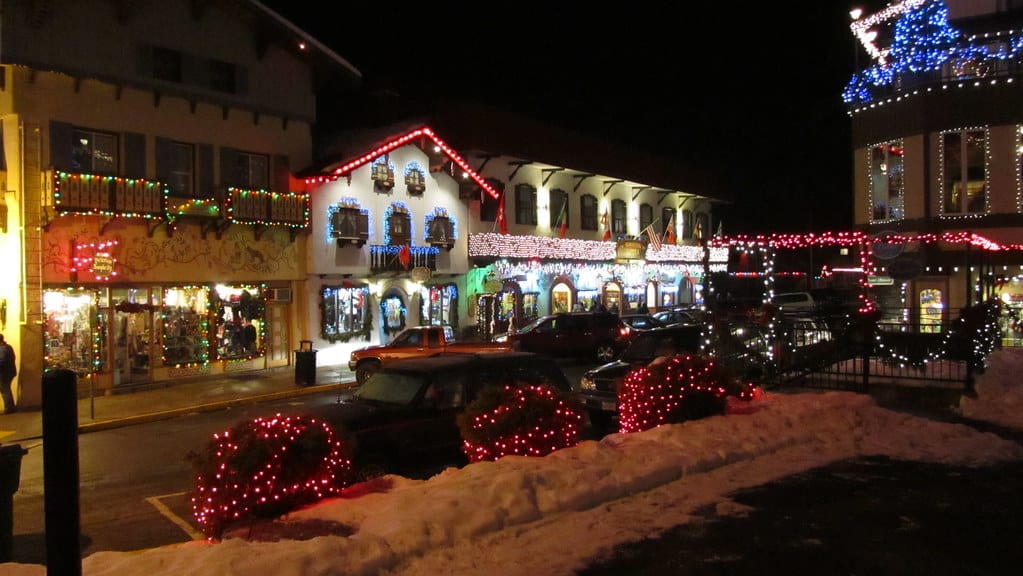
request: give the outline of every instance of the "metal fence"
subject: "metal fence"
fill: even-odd
[[[983,369],[985,356],[993,349],[1004,345],[1006,340],[999,323],[998,312],[983,305],[960,311],[956,319],[939,322],[884,321],[853,316],[835,317],[781,317],[767,326],[749,327],[730,323],[726,330],[749,334],[760,331],[745,341],[752,355],[763,364],[762,383],[768,387],[800,386],[813,388],[867,392],[874,386],[885,385],[972,390],[974,374]]]

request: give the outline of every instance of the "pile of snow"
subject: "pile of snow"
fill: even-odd
[[[755,409],[625,435],[615,434],[540,458],[510,457],[448,470],[423,482],[392,476],[349,489],[344,497],[328,500],[286,516],[279,527],[286,535],[301,527],[318,526],[324,535],[306,540],[253,541],[235,537],[216,544],[197,542],[134,552],[100,552],[83,559],[83,576],[176,576],[180,574],[315,576],[390,574],[572,574],[618,544],[648,537],[683,522],[709,504],[720,514],[742,512],[726,495],[843,459],[866,455],[974,466],[1023,459],[1023,446],[960,424],[951,424],[881,408],[868,396],[843,392],[769,394],[756,401]],[[1023,422],[1006,407],[1020,405],[1014,375],[1023,363],[1023,350],[999,350],[992,354],[988,370],[977,379],[978,399],[964,402],[963,413],[974,419],[998,418],[1003,425]],[[44,576],[43,566],[4,564],[0,573],[11,576]]]

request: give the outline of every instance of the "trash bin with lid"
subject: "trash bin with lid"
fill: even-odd
[[[21,460],[28,451],[20,446],[21,445],[0,445],[0,563],[10,562],[12,557],[13,535],[13,495],[18,489],[20,482]]]
[[[310,386],[316,384],[316,356],[317,350],[312,348],[312,341],[303,339],[300,343],[300,349],[295,350],[296,357],[295,364],[295,385]]]

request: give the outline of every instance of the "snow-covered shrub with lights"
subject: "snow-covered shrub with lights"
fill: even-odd
[[[330,426],[324,422],[300,417],[287,417],[279,414],[272,418],[259,418],[242,422],[228,430],[214,435],[209,442],[204,453],[191,452],[188,456],[196,473],[191,499],[193,514],[208,539],[219,539],[231,523],[258,518],[273,518],[304,505],[338,493],[347,481],[351,464],[341,456],[341,446]]]
[[[662,425],[724,413],[726,408],[729,394],[740,396],[750,390],[739,386],[731,370],[720,364],[712,356],[698,355],[680,355],[661,358],[645,367],[633,369],[626,377],[618,392],[619,431],[625,433],[638,432]]]
[[[560,449],[576,445],[579,441],[584,417],[581,409],[568,394],[545,385],[535,384],[518,384],[484,390],[476,400],[467,406],[458,423],[463,440],[463,450],[470,462],[492,461],[508,455],[543,456]]]

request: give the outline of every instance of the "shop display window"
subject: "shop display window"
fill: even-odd
[[[266,328],[264,291],[262,287],[249,285],[216,285],[210,295],[210,309],[212,313],[212,342],[216,358],[234,360],[253,358],[264,354],[264,345],[266,338]]]
[[[80,374],[90,374],[107,370],[107,315],[97,305],[106,298],[106,288],[98,290],[60,289],[44,291],[43,308],[45,320],[45,357],[45,370],[68,369]]]
[[[209,291],[207,287],[180,287],[164,289],[161,333],[163,352],[163,365],[205,364],[209,359],[209,317],[207,304]]]
[[[367,307],[369,295],[368,287],[364,285],[357,286],[332,286],[324,287],[321,292],[322,321],[321,332],[323,337],[331,341],[339,339],[349,338],[354,334],[363,334],[368,336],[369,327],[367,315]]]
[[[424,291],[422,317],[427,320],[430,325],[446,325],[457,326],[457,289],[454,284],[427,287]]]

